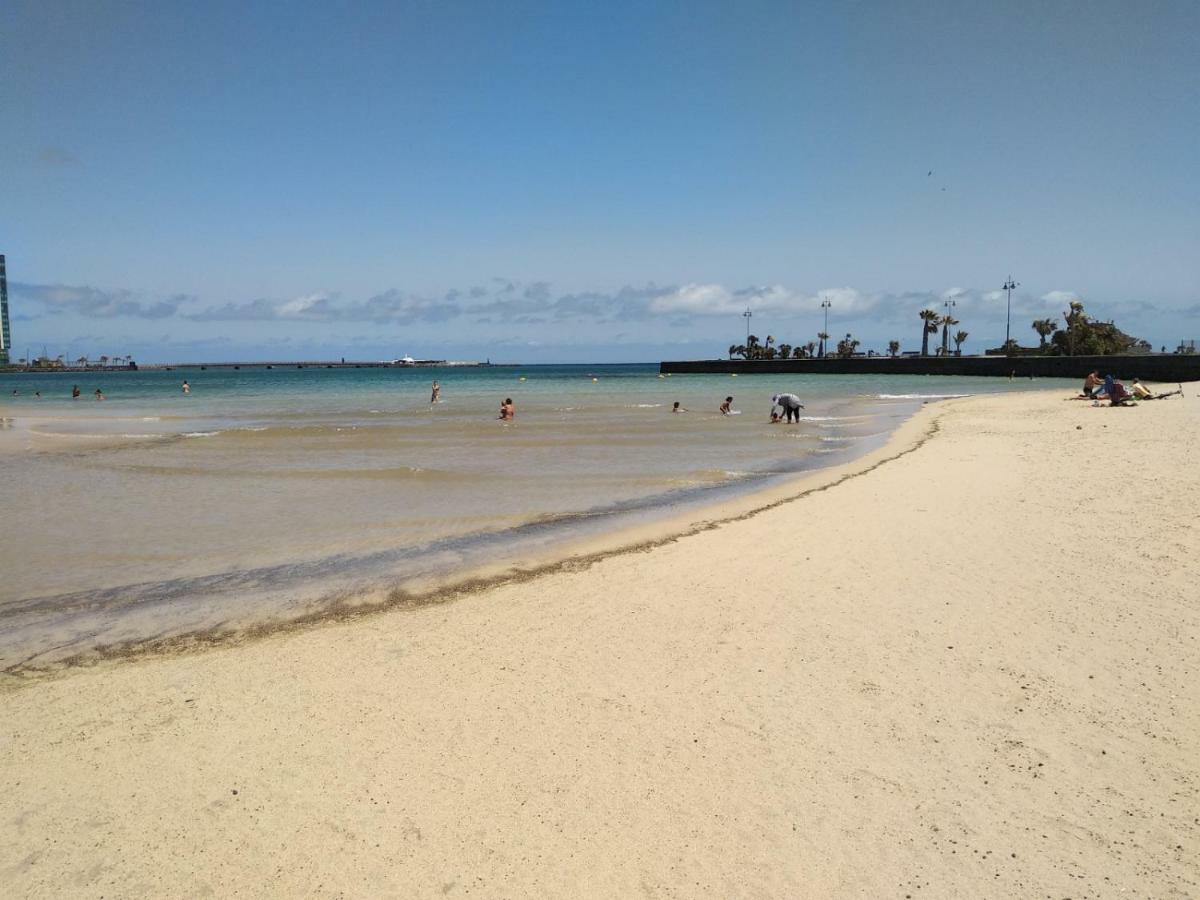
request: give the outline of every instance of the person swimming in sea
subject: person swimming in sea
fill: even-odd
[[[675,401],[672,408],[671,412],[676,413],[687,412],[688,410],[682,407],[680,401]]]
[[[94,393],[96,401],[101,401],[105,400],[105,396],[101,389],[97,388]]]

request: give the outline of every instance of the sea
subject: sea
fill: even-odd
[[[970,394],[1029,389],[1029,381],[925,376],[659,375],[657,364],[390,368],[208,368],[0,375],[0,671],[15,673],[120,652],[265,629],[370,606],[419,601],[473,577],[543,564],[588,539],[707,508],[731,497],[771,487],[810,469],[846,462],[877,447],[924,403]],[[798,394],[806,405],[799,423],[770,423],[771,396],[782,391]],[[497,418],[505,398],[516,405],[513,421]],[[440,383],[439,402],[430,403],[434,380]],[[718,409],[731,396],[733,415]]]

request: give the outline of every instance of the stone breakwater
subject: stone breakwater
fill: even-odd
[[[666,361],[659,363],[662,374],[778,374],[801,375],[921,375],[1013,377],[1057,377],[1081,379],[1094,370],[1123,379],[1138,377],[1145,380],[1172,383],[1200,380],[1200,354],[1176,355],[1163,354],[1124,356],[1037,356],[889,357],[885,356],[845,358],[752,360],[704,360]]]

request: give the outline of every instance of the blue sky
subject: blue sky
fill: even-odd
[[[754,309],[754,331],[794,343],[815,339],[822,296],[834,302],[829,328],[880,348],[892,337],[919,346],[918,309],[954,298],[970,352],[1004,339],[1003,281],[1010,271],[1022,284],[1014,298],[1013,334],[1032,344],[1031,318],[1059,314],[1071,297],[1157,346],[1200,337],[1200,53],[1200,3],[1181,2],[500,4],[460,3],[123,3],[8,0],[0,9],[0,251],[7,255],[15,347],[71,355],[132,354],[140,360],[425,356],[524,361],[620,361],[717,355],[746,334],[741,310]]]

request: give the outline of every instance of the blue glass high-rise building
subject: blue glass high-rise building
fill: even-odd
[[[9,318],[5,259],[4,255],[0,254],[0,365],[10,364],[10,356],[11,338]]]

